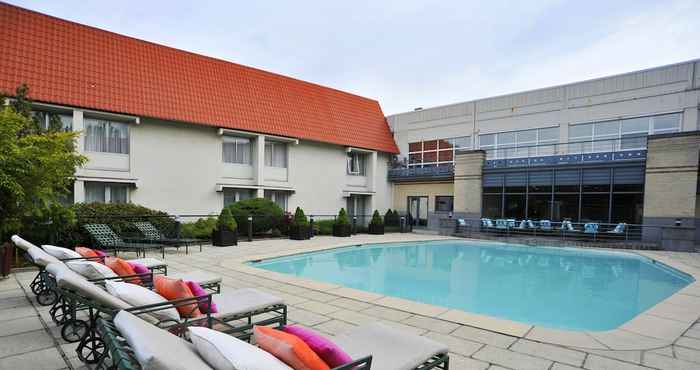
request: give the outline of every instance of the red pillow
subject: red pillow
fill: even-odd
[[[106,266],[113,270],[117,275],[122,276],[132,276],[137,274],[132,267],[127,262],[120,258],[116,257],[107,257],[104,262]],[[125,279],[123,280],[130,283],[141,285],[142,284],[141,280],[137,277],[134,277]]]
[[[99,254],[98,254],[93,250],[89,248],[81,246],[75,246],[75,251],[83,257],[88,258],[92,258],[99,257]]]
[[[260,348],[270,353],[291,367],[296,370],[330,370],[329,366],[303,341],[294,335],[265,326],[254,326],[254,333],[255,341]]]
[[[154,283],[155,291],[169,301],[187,298],[191,298],[195,297],[186,283],[181,279],[174,279],[159,275],[154,276]],[[201,315],[197,302],[194,303],[183,305],[176,307],[182,317],[197,317]]]

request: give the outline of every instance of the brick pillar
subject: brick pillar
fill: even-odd
[[[482,206],[482,172],[486,156],[485,151],[481,150],[460,151],[455,155],[454,184],[454,208],[455,216],[459,217],[474,218],[480,218]]]
[[[649,136],[646,166],[644,203],[643,218],[644,225],[673,226],[676,220],[680,219],[682,223],[682,229],[678,228],[678,233],[687,228],[696,229],[698,217],[697,197],[698,187],[698,169],[700,149],[700,130],[682,133],[655,135]],[[644,240],[657,241],[662,233],[662,229],[650,228],[644,228]],[[700,240],[697,236],[697,231],[689,229],[684,233],[691,235],[693,240]],[[664,235],[670,232],[674,234],[674,230],[663,230]],[[686,249],[686,247],[672,247],[668,249]],[[690,244],[695,241],[689,240],[685,244]]]

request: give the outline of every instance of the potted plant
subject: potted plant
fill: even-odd
[[[212,244],[215,246],[223,246],[221,247],[237,245],[238,234],[237,231],[237,222],[233,217],[229,209],[225,207],[221,212],[218,218],[216,227],[212,232]]]
[[[301,240],[310,239],[311,233],[311,227],[308,220],[303,211],[300,207],[297,207],[294,216],[294,218],[289,226],[289,238],[295,240]]]
[[[342,237],[347,237],[351,236],[352,230],[352,225],[351,225],[347,214],[344,208],[341,208],[333,226],[333,236]]]
[[[382,219],[382,218],[377,210],[375,210],[373,214],[372,218],[369,224],[368,231],[369,234],[381,235],[384,234],[384,223]]]

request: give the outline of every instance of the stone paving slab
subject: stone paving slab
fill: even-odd
[[[450,348],[451,369],[546,369],[557,370],[586,369],[590,370],[607,369],[633,370],[640,369],[700,369],[700,324],[682,322],[691,318],[688,308],[700,303],[700,286],[691,285],[650,315],[674,323],[669,327],[662,326],[655,335],[663,338],[648,337],[639,333],[634,334],[660,341],[669,344],[648,350],[609,350],[628,341],[625,333],[605,334],[560,331],[538,327],[529,328],[526,333],[515,332],[510,335],[464,324],[466,320],[448,320],[440,316],[448,313],[448,309],[313,281],[288,277],[281,274],[270,274],[241,263],[257,256],[274,256],[280,253],[291,254],[340,246],[346,244],[434,239],[434,236],[405,234],[382,236],[358,235],[348,239],[317,237],[309,241],[270,240],[242,243],[238,247],[226,248],[205,247],[203,253],[193,249],[188,256],[168,250],[166,261],[174,272],[200,269],[215,272],[223,277],[224,290],[245,287],[256,287],[280,296],[289,306],[289,319],[330,335],[335,335],[370,321],[381,321],[400,329],[444,343]],[[59,337],[58,330],[48,316],[48,307],[38,307],[33,299],[20,300],[36,273],[26,272],[0,281],[0,370],[20,368],[41,369],[87,369],[76,357],[74,344],[67,344]],[[655,252],[651,256],[664,258],[664,263],[689,265],[699,272],[700,258],[698,254]],[[552,345],[551,341],[565,341],[564,345]],[[633,328],[648,333],[643,326]],[[679,333],[675,339],[668,333]]]

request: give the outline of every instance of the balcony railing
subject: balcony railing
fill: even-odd
[[[439,166],[423,167],[414,167],[390,169],[388,175],[389,180],[398,181],[414,181],[424,179],[430,179],[434,180],[439,179],[451,179],[454,175],[454,167],[450,164],[444,164]]]
[[[534,145],[508,148],[501,147],[493,149],[486,149],[486,159],[485,168],[498,168],[544,166],[614,161],[642,161],[646,159],[646,136],[635,136],[631,137],[588,141],[580,141],[556,144]]]

